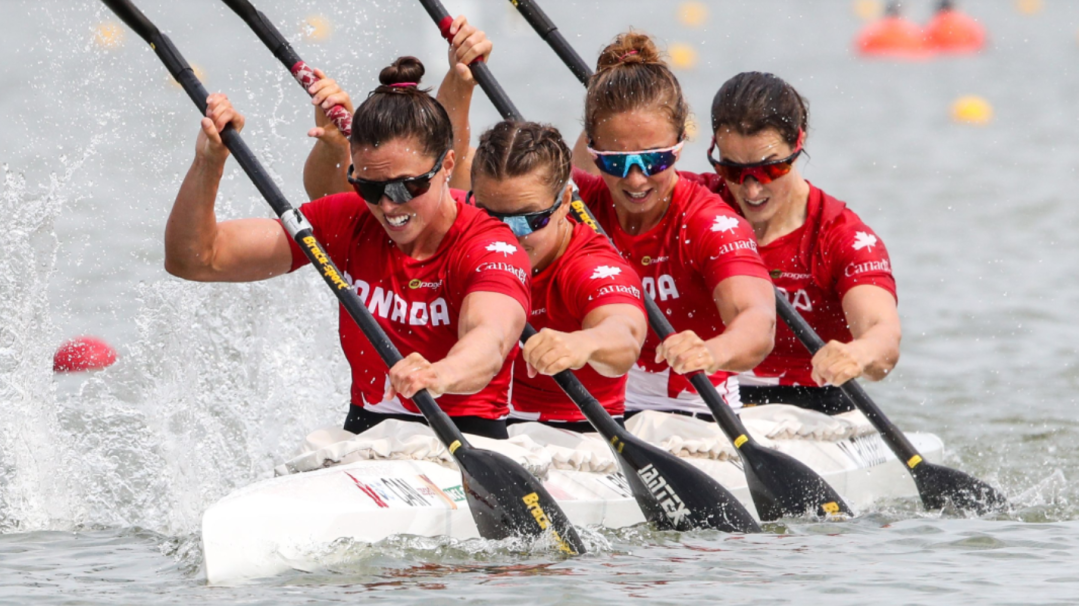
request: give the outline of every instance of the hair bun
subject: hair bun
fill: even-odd
[[[393,64],[381,70],[379,77],[380,83],[385,86],[391,86],[397,84],[414,83],[418,84],[425,73],[425,69],[421,61],[415,57],[411,56],[402,56],[395,60]]]
[[[653,39],[647,33],[631,30],[617,36],[615,40],[602,50],[597,63],[597,72],[623,64],[665,64],[661,52]]]

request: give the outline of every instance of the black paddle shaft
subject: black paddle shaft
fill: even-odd
[[[562,35],[555,24],[548,17],[541,8],[530,0],[509,0],[545,42],[546,41],[582,84],[586,84],[593,72]]]
[[[887,443],[893,452],[911,468],[917,465],[923,458],[902,432],[896,431],[895,427],[859,384],[852,380],[843,384],[840,389],[847,398],[861,410]],[[824,342],[801,315],[797,312],[780,290],[776,289],[777,313],[812,355],[825,346]]]
[[[504,119],[523,120],[522,115],[516,107],[480,57],[473,61],[470,66],[472,75]],[[439,0],[419,0],[440,30],[442,37],[448,41],[452,41],[453,36],[449,32],[453,19]]]
[[[242,18],[289,71],[306,92],[309,87],[320,79],[314,72],[299,56],[280,32],[267,17],[247,0],[223,0],[234,12]],[[338,129],[347,137],[350,136],[352,117],[346,108],[340,105],[335,105],[325,112]]]

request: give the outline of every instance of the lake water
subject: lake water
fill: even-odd
[[[788,520],[757,536],[657,533],[640,528],[592,533],[597,552],[575,559],[511,555],[485,543],[403,538],[354,549],[349,566],[283,576],[238,587],[206,586],[198,530],[202,511],[235,488],[269,476],[311,428],[341,421],[346,409],[349,375],[336,340],[336,303],[313,271],[248,285],[200,285],[172,279],[162,270],[164,221],[192,154],[199,116],[149,49],[128,30],[118,49],[95,43],[97,27],[115,18],[99,3],[4,1],[0,100],[4,235],[0,240],[0,604],[297,603],[382,599],[402,603],[608,603],[612,601],[871,604],[999,604],[1074,603],[1079,596],[1079,493],[1073,483],[1079,458],[1078,371],[1079,241],[1072,233],[1077,224],[1079,3],[1045,0],[1039,13],[1024,16],[1011,0],[960,3],[988,27],[992,48],[978,57],[904,63],[861,60],[849,50],[861,23],[847,0],[729,0],[711,3],[703,28],[680,24],[674,2],[546,0],[543,6],[588,60],[618,31],[632,25],[696,50],[696,64],[678,72],[701,123],[706,124],[711,96],[725,78],[744,70],[772,71],[792,82],[812,103],[806,177],[853,207],[889,245],[897,275],[904,328],[903,357],[892,378],[869,389],[900,427],[940,434],[948,448],[946,463],[994,483],[1012,499],[1012,511],[979,519],[924,513],[914,502],[886,503],[846,523]],[[249,119],[244,136],[295,204],[304,200],[300,175],[312,116],[304,94],[241,21],[218,2],[142,0],[139,4],[200,70],[209,89],[227,91]],[[401,53],[423,58],[433,87],[445,70],[444,45],[417,2],[258,1],[307,61],[332,73],[358,98],[373,88],[377,71]],[[491,68],[526,116],[556,124],[573,137],[580,127],[582,88],[506,1],[446,1],[450,12],[472,15],[497,43]],[[117,346],[122,359],[103,373],[56,377],[51,371],[52,352],[62,340],[80,334],[98,334]],[[269,216],[269,209],[236,165],[230,164],[217,206],[220,217]],[[994,105],[994,120],[982,128],[951,123],[949,105],[966,93],[981,95]],[[705,171],[706,134],[688,144],[681,167]],[[320,14],[334,29],[323,42],[304,38],[301,22]],[[498,117],[477,94],[475,132]],[[925,20],[935,1],[906,1],[910,17]]]

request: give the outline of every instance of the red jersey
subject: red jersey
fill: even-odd
[[[768,273],[757,252],[757,244],[750,226],[717,196],[695,182],[680,178],[674,189],[669,207],[658,225],[643,234],[631,235],[622,230],[616,216],[614,202],[602,178],[575,169],[573,175],[582,199],[614,241],[616,247],[641,277],[644,289],[656,302],[677,332],[692,330],[706,341],[722,333],[725,327],[713,298],[714,288],[725,279],[734,276],[749,276],[768,279]],[[678,409],[708,412],[685,376],[670,372],[666,362],[654,362],[659,339],[650,331],[635,369],[631,371],[627,391],[627,409]],[[710,378],[722,395],[737,394],[736,381],[728,381],[732,373],[720,370]],[[728,403],[736,407],[740,403],[728,397]]]
[[[313,233],[402,355],[418,352],[431,362],[442,360],[458,340],[458,319],[465,296],[473,292],[497,292],[514,298],[528,313],[529,307],[529,260],[508,227],[476,208],[462,203],[463,192],[451,190],[457,203],[457,217],[433,256],[421,261],[408,256],[394,244],[359,195],[351,192],[328,196],[303,205],[300,209],[313,227]],[[351,403],[379,413],[418,414],[418,410],[409,399],[382,400],[388,383],[388,368],[351,317],[341,308],[339,325],[341,344],[352,371]],[[437,401],[450,416],[477,416],[493,420],[507,416],[512,354],[492,381],[479,393],[468,395],[444,394]],[[293,271],[309,262],[299,247],[289,237]]]
[[[853,340],[842,306],[842,299],[849,290],[858,285],[869,284],[877,286],[896,296],[896,285],[885,245],[868,226],[843,203],[810,184],[806,221],[800,228],[759,249],[776,285],[825,342],[835,340],[846,343]],[[741,377],[744,384],[766,384],[818,386],[812,379],[811,355],[784,322],[777,322],[774,350],[758,367]],[[697,181],[721,195],[734,209],[739,208],[722,178],[713,173],[700,174],[680,173],[683,177]]]
[[[530,322],[537,331],[547,328],[564,332],[580,331],[585,316],[600,306],[615,304],[633,305],[644,312],[640,279],[631,267],[619,256],[605,239],[583,224],[575,224],[569,246],[556,261],[531,279],[532,308]],[[529,378],[525,361],[519,358],[514,367],[511,416],[531,420],[571,422],[585,421],[585,417],[551,377],[543,375]],[[588,364],[573,373],[612,416],[624,415],[626,377],[612,378],[601,375]]]

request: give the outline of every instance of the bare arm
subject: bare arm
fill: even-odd
[[[550,376],[567,369],[577,370],[588,364],[598,373],[607,377],[619,377],[625,374],[637,360],[647,332],[647,323],[644,313],[635,306],[627,304],[612,304],[598,307],[586,315],[582,323],[582,330],[569,333],[544,328],[524,346],[523,356],[529,366],[529,376],[541,374]]]
[[[450,187],[465,190],[471,189],[471,165],[475,150],[471,145],[471,134],[469,114],[474,89],[477,84],[472,75],[469,66],[476,59],[482,57],[484,61],[488,60],[493,47],[492,43],[483,32],[468,23],[465,17],[459,16],[452,23],[449,30],[453,38],[448,52],[450,67],[440,86],[436,97],[446,110],[453,126],[454,138],[453,148],[458,161],[450,181]]]
[[[881,380],[892,370],[898,361],[901,336],[901,327],[895,299],[888,290],[872,285],[861,285],[853,288],[843,297],[842,306],[854,340],[848,344],[832,340],[813,356],[813,377],[820,384],[840,385],[852,379],[863,376],[873,381]]]
[[[588,141],[586,133],[582,131],[574,145],[572,152],[572,160],[574,167],[591,174],[599,176],[601,174],[588,150]]]
[[[315,74],[321,78],[308,89],[312,96],[316,126],[308,132],[308,136],[317,139],[305,163],[303,177],[305,190],[311,200],[338,193],[353,191],[346,177],[351,160],[349,141],[324,112],[337,105],[342,105],[352,114],[353,108],[349,95],[342,90],[335,80],[327,78],[321,70],[315,69]]]
[[[208,98],[207,118],[203,119],[197,142],[196,157],[182,184],[167,223],[165,235],[165,268],[169,273],[185,279],[200,281],[257,281],[285,273],[291,267],[291,255],[286,234],[277,222],[270,219],[245,219],[217,223],[214,207],[219,184],[228,155],[219,133],[230,123],[239,131],[243,126],[243,117],[234,110],[224,95],[214,94]]]
[[[431,363],[417,353],[411,354],[390,369],[390,388],[387,393],[387,399],[399,394],[407,398],[426,388],[434,398],[446,393],[459,394],[471,394],[483,390],[502,367],[506,358],[519,338],[526,320],[525,310],[516,300],[507,295],[490,292],[473,292],[465,297],[459,318],[458,340],[444,359]]]
[[[726,327],[723,333],[707,341],[703,340],[692,331],[687,331],[670,336],[657,350],[657,362],[664,358],[675,371],[683,374],[700,370],[712,373],[721,370],[744,372],[757,366],[771,351],[774,345],[775,317],[774,288],[769,280],[747,276],[732,276],[719,283],[713,291],[713,297]]]

